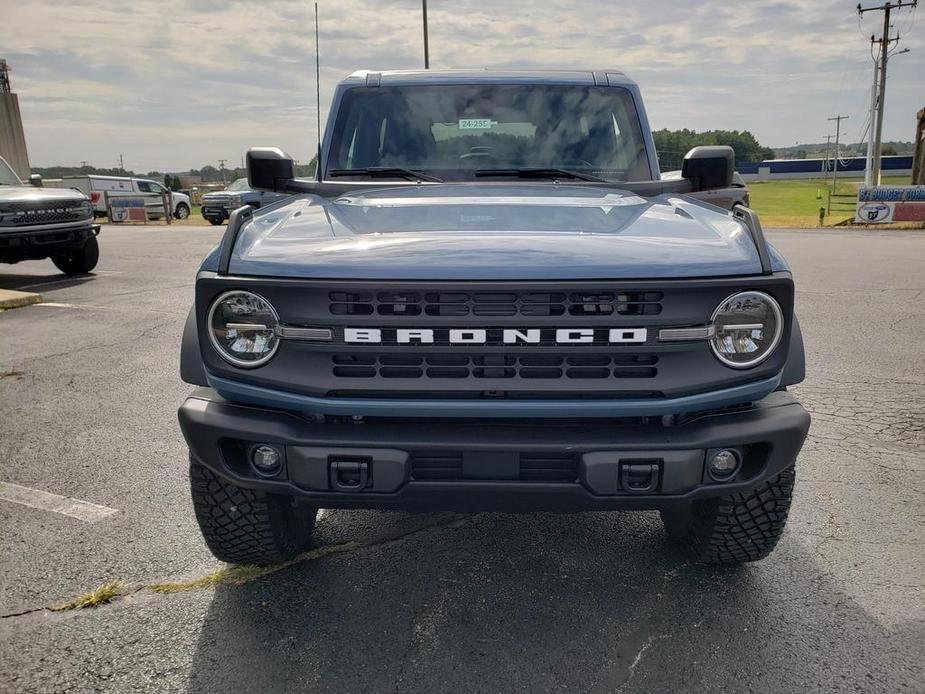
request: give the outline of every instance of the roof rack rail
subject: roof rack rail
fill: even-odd
[[[231,257],[239,233],[244,224],[253,217],[254,208],[249,205],[245,205],[232,211],[226,230],[221,240],[219,262],[217,274],[222,275],[228,275]]]
[[[743,222],[746,227],[758,253],[762,272],[762,274],[768,275],[772,274],[769,251],[757,213],[751,208],[739,205],[736,205],[733,210],[733,217]]]

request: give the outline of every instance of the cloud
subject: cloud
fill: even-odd
[[[13,3],[4,10],[4,52],[23,111],[31,160],[37,165],[73,164],[85,159],[99,165],[113,165],[121,152],[134,170],[177,170],[224,158],[236,162],[251,144],[277,144],[306,161],[316,148],[313,7],[303,0],[273,0],[257,3],[232,0],[163,0],[158,3],[47,0],[37,3]],[[866,35],[879,31],[874,13],[859,21],[852,5],[842,0],[732,3],[655,0],[644,3],[458,0],[429,0],[431,67],[612,67],[625,70],[641,84],[653,127],[751,129],[764,144],[782,145],[821,139],[831,125],[825,119],[837,112],[849,114],[847,140],[855,140],[865,124],[872,67]],[[355,69],[417,68],[423,63],[419,1],[321,0],[322,118],[336,82]],[[896,22],[912,52],[890,63],[885,139],[911,139],[914,112],[921,107],[925,54],[921,26],[910,26],[911,13],[901,13]]]

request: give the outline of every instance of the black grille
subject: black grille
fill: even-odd
[[[333,374],[337,378],[465,379],[469,378],[484,379],[591,379],[656,378],[658,357],[653,355],[579,354],[569,356],[540,354],[408,354],[342,353],[331,355]]]
[[[411,461],[412,465],[412,478],[420,480],[447,480],[462,479],[462,453],[448,452],[419,452],[412,455]]]
[[[534,452],[523,452],[517,455],[518,465],[518,474],[512,478],[520,481],[551,482],[573,482],[577,480],[578,454]],[[416,480],[447,481],[469,479],[480,479],[480,476],[467,476],[463,464],[463,453],[455,451],[418,451],[411,454],[412,477]]]
[[[401,316],[463,317],[467,316],[490,317],[565,317],[656,315],[661,313],[662,292],[653,291],[511,292],[426,292],[411,291],[407,292],[329,292],[329,312],[334,315],[366,316],[375,315],[396,317]]]
[[[82,220],[90,216],[90,209],[86,201],[72,201],[36,203],[14,203],[6,207],[2,215],[5,225],[20,226],[69,222]]]
[[[573,481],[577,479],[577,460],[576,455],[547,453],[523,453],[519,455],[520,480],[527,481]]]
[[[789,320],[793,293],[790,278],[751,276],[695,279],[480,280],[379,280],[259,278],[247,281],[275,306],[282,322],[288,326],[331,329],[331,340],[283,339],[276,357],[261,368],[245,372],[231,367],[211,350],[202,351],[209,371],[221,377],[314,397],[353,399],[461,401],[468,403],[461,411],[474,418],[482,415],[477,404],[537,400],[601,401],[676,398],[763,380],[780,371],[788,355],[785,343],[761,366],[739,372],[718,362],[706,341],[663,342],[657,338],[662,329],[701,327],[708,324],[715,306],[743,287],[767,291],[777,299]],[[201,278],[197,285],[197,311],[201,318],[219,293],[242,286],[240,278]],[[561,408],[561,417],[592,407]],[[440,406],[433,415],[460,416]],[[559,411],[548,405],[550,418]]]

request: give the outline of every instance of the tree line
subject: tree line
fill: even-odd
[[[223,170],[212,165],[206,165],[198,169],[192,168],[187,171],[163,173],[159,171],[139,172],[117,168],[105,168],[86,165],[81,167],[65,166],[33,167],[32,172],[40,175],[45,179],[57,179],[85,175],[92,175],[134,177],[162,180],[165,186],[173,190],[179,190],[182,186],[180,176],[200,176],[204,183],[222,182],[223,178]],[[317,154],[307,163],[296,163],[295,172],[297,177],[310,177],[314,175],[317,159]],[[246,177],[246,169],[239,167],[224,169],[224,179],[228,184],[239,178]]]
[[[773,148],[763,146],[751,132],[734,130],[712,130],[700,132],[688,129],[674,130],[662,129],[653,132],[660,168],[664,170],[679,169],[686,153],[694,147],[705,145],[727,145],[733,147],[736,161],[761,161],[775,158]]]

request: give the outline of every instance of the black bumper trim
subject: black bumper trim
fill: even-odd
[[[0,229],[0,260],[5,262],[46,258],[55,253],[82,248],[91,237],[99,235],[101,225],[82,223],[53,229],[34,229],[27,231],[5,228]]]
[[[564,511],[662,508],[692,500],[719,496],[752,488],[793,464],[810,426],[809,413],[787,392],[775,392],[748,408],[700,415],[674,427],[655,422],[637,426],[621,426],[617,421],[593,420],[548,426],[503,422],[431,422],[414,419],[369,422],[362,424],[313,423],[290,413],[229,403],[208,388],[199,388],[179,408],[180,426],[194,457],[220,475],[241,486],[302,498],[325,508],[371,508],[429,510],[547,510]],[[703,457],[692,453],[725,447],[753,446],[763,452],[761,460],[754,464],[747,478],[717,484],[689,467],[679,476],[687,480],[678,493],[631,494],[595,494],[583,481],[463,480],[440,481],[411,479],[409,462],[396,489],[385,494],[372,490],[349,492],[305,488],[306,480],[319,478],[316,470],[311,474],[291,468],[300,457],[290,455],[287,480],[261,480],[227,457],[227,441],[264,442],[295,449],[305,447],[319,450],[365,449],[413,452],[420,451],[570,452],[589,460],[588,454],[602,452],[688,461],[683,464],[703,466]]]

